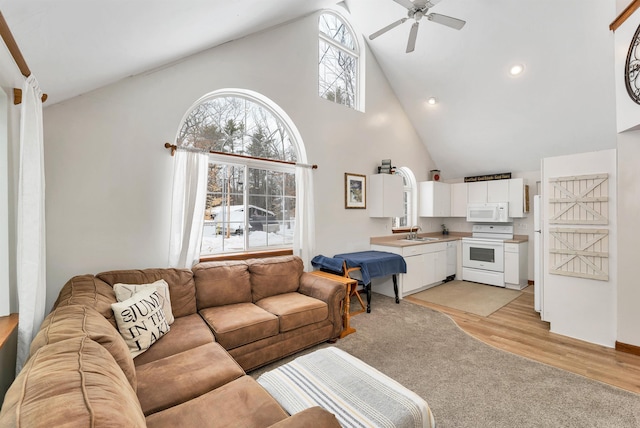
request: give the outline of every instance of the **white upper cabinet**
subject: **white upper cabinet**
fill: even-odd
[[[487,203],[487,181],[482,181],[480,182],[471,182],[467,183],[468,187],[467,186],[468,194],[468,203]]]
[[[450,217],[466,217],[467,213],[467,186],[468,188],[466,181],[461,183],[454,183],[450,185],[451,204]]]
[[[450,215],[451,206],[450,185],[447,183],[432,181],[419,182],[419,195],[420,199],[419,204],[419,216],[424,217],[449,217]]]
[[[495,180],[493,181],[487,181],[487,202],[509,202],[509,180]]]
[[[514,179],[494,180],[478,182],[471,182],[467,183],[468,196],[467,203],[509,202],[509,217],[514,218],[520,218],[525,216],[525,211],[524,207],[525,199],[525,185],[523,177]]]
[[[523,178],[509,179],[509,217],[516,218],[521,218],[525,216],[525,184]]]
[[[393,174],[376,174],[368,177],[368,183],[367,206],[370,217],[399,217],[403,215],[404,200],[403,202],[404,187],[403,180],[401,176]]]

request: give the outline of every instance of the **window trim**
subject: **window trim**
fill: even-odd
[[[355,106],[351,107],[333,102],[335,104],[342,105],[357,111],[364,112],[365,110],[365,45],[361,32],[356,31],[355,27],[345,15],[340,11],[333,9],[324,9],[319,12],[318,18],[317,33],[319,38],[337,48],[350,53],[356,57],[357,81],[355,87],[354,102]],[[324,33],[320,31],[319,25],[320,19],[323,14],[330,14],[335,16],[340,19],[350,32],[353,39],[355,48],[353,49],[339,43]],[[319,86],[320,78],[319,73],[316,80]],[[320,69],[318,63],[316,70]]]
[[[211,99],[225,97],[236,97],[255,103],[269,112],[282,123],[289,135],[296,155],[296,163],[307,164],[307,158],[306,151],[302,137],[289,115],[278,105],[266,96],[252,90],[237,88],[225,88],[207,93],[194,102],[181,119],[180,126],[177,131],[175,141],[178,140],[182,126],[191,113],[201,104]],[[277,159],[271,160],[240,156],[234,156],[230,153],[226,154],[209,153],[208,163],[214,162],[229,165],[235,165],[250,168],[267,169],[273,171],[295,174],[297,166],[289,161],[281,162]],[[249,248],[246,235],[245,237],[244,251],[228,252],[205,254],[200,253],[199,257],[200,261],[211,260],[220,260],[226,257],[239,257],[264,254],[272,254],[277,255],[282,252],[293,255],[294,243],[278,246]],[[296,204],[299,202],[296,181]],[[245,216],[245,227],[247,221]],[[242,198],[246,201],[246,197]]]
[[[185,121],[192,112],[202,103],[210,99],[224,97],[238,97],[253,102],[270,111],[281,121],[292,138],[297,143],[293,145],[296,151],[296,156],[297,162],[303,163],[307,163],[307,156],[302,137],[290,117],[282,108],[269,98],[257,92],[251,90],[238,88],[223,88],[225,89],[216,90],[206,94],[196,100],[183,116],[180,122],[180,126],[177,131],[176,136],[174,140],[177,141],[180,134],[180,130]]]
[[[207,255],[203,257],[200,257],[200,262],[202,262],[232,260],[244,260],[254,258],[262,258],[280,256],[289,255],[293,255],[293,249],[286,248],[282,249],[278,249],[258,251],[235,252],[223,253],[216,255]]]
[[[403,193],[409,192],[411,200],[410,212],[407,213],[407,226],[394,228],[392,226],[392,233],[398,233],[409,232],[413,226],[417,224],[418,220],[417,210],[418,212],[418,199],[417,182],[413,173],[409,167],[398,167],[395,173],[405,177],[408,184],[403,187]]]

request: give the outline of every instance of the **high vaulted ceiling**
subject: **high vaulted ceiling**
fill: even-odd
[[[477,174],[539,170],[542,157],[616,147],[613,34],[607,28],[615,16],[616,0],[443,0],[430,11],[466,20],[466,25],[460,32],[424,19],[420,23],[415,52],[405,53],[411,20],[370,42],[365,36],[405,16],[407,10],[392,0],[345,0],[348,16],[384,71],[407,114],[445,179]],[[49,97],[48,105],[221,44],[337,3],[331,0],[0,0],[0,8],[28,63]],[[510,65],[524,63],[526,71],[517,78],[508,75]],[[425,102],[431,96],[439,101],[432,107]]]

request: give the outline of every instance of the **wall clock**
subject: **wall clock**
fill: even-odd
[[[631,41],[629,48],[625,65],[625,84],[629,95],[635,103],[640,104],[640,25],[634,35]]]

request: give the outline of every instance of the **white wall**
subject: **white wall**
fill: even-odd
[[[640,346],[640,287],[638,283],[638,244],[640,240],[640,229],[638,221],[640,217],[640,164],[640,132],[627,132],[618,135],[618,226],[619,233],[618,244],[618,312],[617,341],[622,343]]]
[[[70,100],[44,108],[45,160],[47,187],[47,250],[48,308],[63,285],[73,275],[115,269],[167,266],[170,200],[173,159],[163,147],[164,142],[173,141],[183,115],[195,100],[206,93],[224,87],[246,88],[263,94],[279,105],[292,119],[303,138],[309,162],[320,165],[314,173],[315,190],[317,253],[326,255],[369,248],[369,237],[389,233],[390,219],[370,219],[366,210],[344,210],[344,172],[372,174],[382,159],[391,158],[395,166],[405,165],[413,170],[418,181],[426,179],[428,170],[435,168],[424,146],[415,133],[372,55],[366,54],[366,112],[362,113],[321,99],[317,95],[317,14],[274,29],[220,46],[159,70],[130,78]]]
[[[17,181],[19,145],[19,128],[20,106],[13,105],[13,88],[22,88],[24,79],[9,52],[4,45],[0,42],[0,316],[18,312],[16,281],[16,249],[15,232],[17,199]]]
[[[0,101],[0,316],[18,312],[16,281],[16,243],[15,239],[17,179],[17,167],[19,142],[18,135],[20,106],[13,106],[13,88],[21,88],[24,80],[4,44],[0,43]],[[0,351],[0,403],[4,397],[5,393],[15,376],[16,351],[17,347],[17,329],[9,337],[7,341]]]
[[[552,332],[611,347],[615,346],[617,319],[617,287],[618,283],[617,272],[618,259],[617,242],[617,206],[618,200],[616,190],[617,175],[616,168],[616,149],[549,158],[543,160],[543,175],[542,186],[544,221],[543,231],[544,235],[544,302],[545,320],[549,321]],[[609,281],[603,281],[548,274],[549,246],[548,231],[550,226],[549,221],[549,178],[590,174],[608,173],[609,209],[609,224],[598,228],[607,228],[609,232]]]
[[[9,274],[10,270],[9,233],[9,176],[8,172],[9,166],[9,160],[8,153],[9,145],[8,122],[8,114],[9,100],[5,92],[0,89],[0,316],[5,316],[11,313],[11,299]]]

